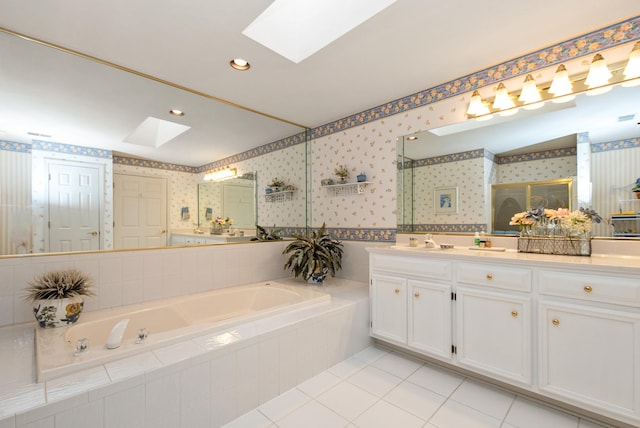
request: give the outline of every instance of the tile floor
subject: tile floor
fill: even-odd
[[[410,428],[414,427],[441,428],[604,428],[597,424],[492,386],[379,347],[370,347],[361,352],[227,424],[224,428],[330,428],[334,427],[361,428]]]

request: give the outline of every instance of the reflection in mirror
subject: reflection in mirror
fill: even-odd
[[[566,179],[573,179],[574,209],[583,206],[593,208],[608,221],[594,225],[593,235],[602,237],[623,236],[614,233],[615,217],[623,213],[633,216],[636,230],[640,230],[640,199],[635,199],[631,189],[635,181],[640,175],[640,115],[637,102],[640,97],[640,87],[616,87],[608,93],[596,96],[579,95],[570,103],[553,105],[549,104],[540,110],[523,111],[513,116],[500,118],[501,122],[479,122],[467,121],[463,131],[454,129],[429,131],[402,137],[398,141],[398,230],[406,232],[472,232],[491,229],[491,185]],[[452,186],[459,187],[459,212],[450,214],[436,213],[434,202],[434,188]],[[470,123],[476,129],[469,129]]]
[[[198,228],[208,234],[212,222],[217,218],[228,218],[233,220],[232,228],[237,229],[246,229],[245,234],[254,233],[257,222],[257,199],[256,172],[250,172],[229,180],[204,182],[198,185]]]
[[[212,97],[173,86],[8,34],[3,29],[0,33],[0,92],[3,101],[0,109],[0,255],[112,249],[167,245],[171,230],[194,228],[198,221],[197,186],[203,165],[217,159],[223,159],[303,132],[304,128],[216,100]],[[158,214],[151,217],[152,235],[134,234],[117,228],[127,223],[125,201],[133,202],[128,193],[116,190],[125,199],[114,201],[114,177],[118,175],[162,180],[158,187],[165,192],[164,203],[144,212]],[[163,145],[130,143],[128,137],[148,116],[178,122],[191,128]],[[71,177],[93,183],[91,193],[75,188],[76,199],[62,189]],[[267,166],[261,155],[251,159],[251,170],[259,171]],[[169,118],[168,109],[176,107],[186,112],[185,116],[175,119]],[[92,201],[81,213],[72,200]],[[74,235],[70,237],[63,234],[69,225],[74,225]],[[291,159],[297,164],[304,164],[304,154],[298,159]],[[54,187],[49,180],[50,175],[57,180]],[[69,200],[66,205],[50,202]],[[147,202],[155,204],[154,198],[146,198]]]
[[[527,182],[507,184],[496,184],[491,186],[491,234],[508,234],[515,235],[519,233],[519,226],[509,224],[514,214],[530,210],[542,206],[546,208],[555,210],[562,208],[571,210],[574,205],[572,187],[573,179],[559,179],[557,180]]]

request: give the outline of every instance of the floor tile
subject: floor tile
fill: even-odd
[[[349,422],[332,411],[315,401],[311,401],[293,412],[277,423],[278,427],[283,428],[342,428],[347,426]]]
[[[578,428],[578,421],[577,417],[564,413],[528,399],[517,397],[506,417],[505,422],[520,428],[538,428],[542,427],[557,428]]]
[[[425,364],[408,377],[407,380],[420,386],[447,397],[463,382],[464,377],[436,366]]]
[[[312,397],[316,397],[339,383],[343,380],[342,379],[328,371],[325,371],[314,377],[300,384],[297,388],[306,394]]]
[[[399,385],[384,397],[384,400],[400,408],[405,410],[422,419],[427,420],[431,417],[446,400],[447,398],[436,393],[423,388],[410,382],[405,381]]]
[[[276,422],[303,405],[308,402],[311,398],[299,390],[294,388],[267,402],[258,407],[258,410],[271,420]]]
[[[373,366],[390,373],[400,378],[404,379],[413,373],[422,366],[422,363],[413,360],[399,354],[391,352],[383,356],[372,363]]]
[[[354,374],[358,371],[362,369],[368,364],[361,360],[352,357],[329,368],[328,370],[335,375],[342,378],[346,378]]]
[[[379,400],[376,396],[361,389],[347,382],[342,382],[318,397],[317,400],[325,406],[351,421],[361,414]]]
[[[372,346],[365,349],[354,355],[354,359],[355,358],[369,364],[389,353],[389,351],[385,349],[374,346]]]
[[[499,428],[501,424],[501,420],[492,417],[462,404],[456,402],[452,400],[448,400],[436,413],[428,422],[440,428]],[[551,428],[550,426],[540,425],[536,428]]]
[[[515,395],[483,383],[470,379],[466,379],[453,393],[450,398],[455,401],[494,417],[503,420],[510,407],[515,399]]]
[[[354,421],[355,425],[361,428],[387,428],[391,427],[414,428],[421,428],[425,423],[425,421],[391,404],[384,401],[379,401]]]
[[[347,379],[347,381],[379,397],[381,397],[387,393],[397,385],[402,382],[402,379],[382,370],[372,366],[368,366]]]
[[[249,412],[229,423],[223,426],[226,428],[270,428],[274,424],[264,415],[257,410],[254,410]]]

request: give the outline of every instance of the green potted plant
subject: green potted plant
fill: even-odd
[[[294,240],[284,249],[283,254],[290,254],[288,259],[285,264],[285,269],[291,269],[296,277],[302,276],[304,280],[319,284],[323,283],[329,273],[333,277],[337,271],[341,269],[341,263],[343,252],[343,247],[342,242],[332,239],[325,229],[324,222],[322,226],[318,231],[313,231],[307,236],[293,234]]]
[[[636,197],[636,198],[640,199],[640,178],[638,178],[634,184],[631,190],[635,193]]]
[[[90,277],[75,269],[66,269],[46,272],[36,277],[27,284],[25,300],[33,302],[33,313],[41,328],[52,328],[72,324],[78,320],[84,304],[83,297],[94,295],[91,289],[93,283]]]

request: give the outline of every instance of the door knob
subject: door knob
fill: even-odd
[[[87,233],[94,237],[95,237],[99,234],[98,233],[97,231],[94,231]]]
[[[517,318],[518,314],[518,312],[516,311],[512,311],[511,313],[512,317]]]
[[[419,298],[420,297],[420,293],[419,292],[415,292],[414,296],[416,297],[414,298]]]
[[[165,234],[166,233],[166,229],[162,229],[161,232],[161,234]]]
[[[552,322],[552,323],[554,326],[558,326],[560,323],[561,322],[557,319],[553,319]]]
[[[398,294],[400,291],[397,287],[394,292],[396,293],[394,294]]]
[[[586,293],[588,293],[592,292],[592,287],[588,285],[585,285],[587,286],[583,286],[585,287],[583,288]]]

